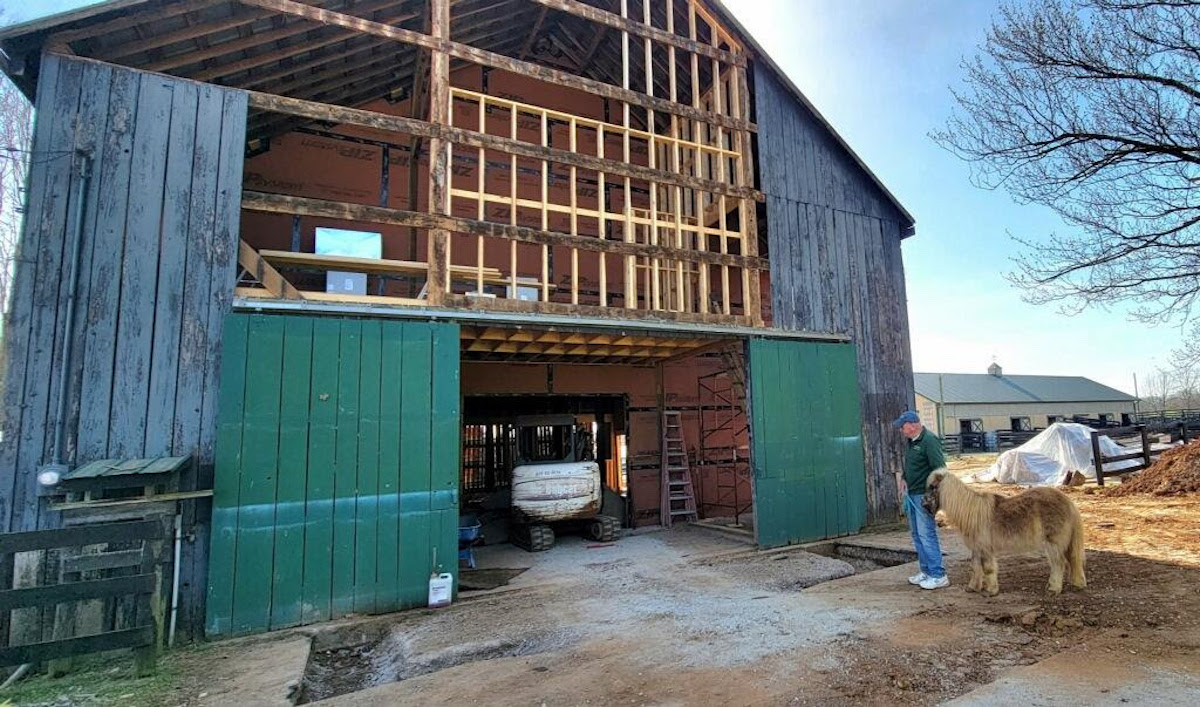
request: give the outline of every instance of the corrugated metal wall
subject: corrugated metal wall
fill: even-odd
[[[456,324],[236,314],[227,317],[216,463],[207,628],[209,636],[227,636],[313,623],[356,613],[379,613],[424,605],[433,562],[456,575],[460,438],[459,330]]]
[[[55,526],[57,520],[38,503],[35,470],[50,458],[59,386],[68,381],[66,461],[74,465],[105,458],[198,454],[200,479],[184,479],[186,487],[207,487],[213,455],[221,323],[233,297],[247,104],[244,95],[203,85],[48,54],[40,74],[26,216],[4,332],[3,444],[0,448],[0,532]],[[180,627],[185,634],[202,624],[207,534],[205,501],[184,502],[186,533],[197,540],[183,544]],[[77,303],[73,322],[65,322],[70,252],[74,229],[69,213],[77,175],[71,166],[76,148],[92,154],[94,167],[84,214]],[[58,370],[68,323],[74,331],[70,372]]]
[[[767,223],[774,327],[849,334],[857,345],[863,441],[867,480],[868,518],[873,523],[898,519],[899,507],[894,472],[902,466],[902,444],[889,422],[913,403],[914,395],[906,297],[900,239],[905,220],[890,201],[820,123],[766,67],[758,65],[755,72],[761,188],[767,196]]]
[[[756,538],[762,548],[853,534],[861,529],[866,519],[866,496],[855,352],[853,345],[751,339],[748,345]]]

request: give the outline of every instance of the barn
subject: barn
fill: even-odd
[[[1079,422],[1097,427],[1129,425],[1136,416],[1137,400],[1134,396],[1082,376],[1071,376],[1006,374],[1000,364],[992,363],[986,373],[914,373],[914,380],[917,410],[940,437],[955,436],[967,442],[962,448],[981,447],[984,436],[990,433],[1030,433],[1041,430],[1056,422]],[[1017,434],[1017,442],[1029,436]]]
[[[37,106],[28,207],[4,338],[3,446],[0,450],[0,531],[50,529],[67,521],[38,475],[50,463],[76,469],[92,461],[188,457],[180,484],[179,628],[188,637],[242,634],[421,605],[431,571],[453,568],[460,513],[506,507],[522,419],[565,420],[601,469],[605,512],[628,527],[734,518],[763,548],[844,535],[899,518],[895,477],[901,446],[888,424],[914,397],[901,243],[915,233],[913,218],[719,1],[699,0],[115,0],[0,31],[5,71]],[[563,443],[549,422],[532,428],[536,447]]]

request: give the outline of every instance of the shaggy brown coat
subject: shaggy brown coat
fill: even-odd
[[[1057,489],[1042,487],[1029,489],[1015,496],[1007,498],[989,492],[972,489],[945,469],[938,469],[930,475],[922,505],[933,515],[940,509],[945,512],[948,522],[959,531],[972,554],[972,574],[967,589],[995,596],[999,592],[996,558],[999,553],[1020,553],[1040,551],[1046,555],[1050,566],[1048,590],[1052,595],[1061,592],[1065,573],[1071,585],[1081,589],[1085,587],[1083,529],[1081,516],[1071,499]]]

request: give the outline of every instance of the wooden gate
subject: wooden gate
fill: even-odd
[[[216,459],[206,632],[211,636],[236,635],[317,622],[356,613],[381,613],[425,604],[428,578],[434,569],[456,573],[460,431],[458,326],[453,324],[270,315],[231,314],[226,320]]]
[[[769,547],[857,533],[866,519],[866,488],[855,350],[853,345],[753,339],[749,343],[749,360],[752,456],[754,475],[755,523],[758,545]]]

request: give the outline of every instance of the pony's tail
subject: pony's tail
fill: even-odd
[[[1086,587],[1085,567],[1084,533],[1081,515],[1072,503],[1072,530],[1067,552],[1067,558],[1069,569],[1068,581],[1074,586],[1081,589]]]

